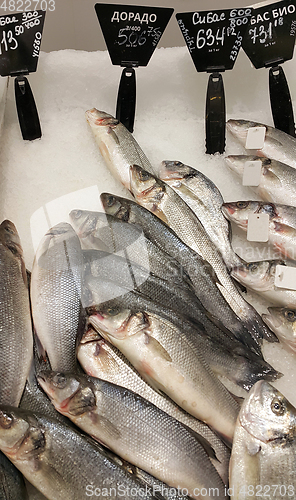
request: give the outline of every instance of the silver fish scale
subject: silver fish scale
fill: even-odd
[[[28,290],[24,282],[20,265],[20,261],[12,255],[13,254],[0,243],[0,334],[1,338],[0,361],[0,403],[18,406],[27,378],[33,357],[33,340],[30,313]]]
[[[93,358],[95,364],[97,357],[97,348],[98,342],[90,342],[86,344],[80,344],[78,352],[78,358],[84,369],[88,374],[126,388],[136,393],[145,398],[163,411],[167,413],[200,434],[209,441],[214,449],[219,462],[215,460],[211,461],[227,484],[228,472],[228,464],[230,456],[230,450],[222,442],[211,430],[208,426],[187,413],[167,397],[158,393],[144,381],[140,375],[118,349],[113,346],[104,340],[102,348],[111,356],[112,362],[108,363],[107,367],[97,364],[93,365],[90,360]],[[85,351],[90,352],[88,356],[88,363],[82,353]]]
[[[153,174],[154,172],[153,168],[150,162],[136,141],[131,133],[120,123],[113,129],[116,134],[119,141],[119,145],[126,160],[128,162],[132,165],[132,164],[136,164],[140,166],[147,171]]]
[[[218,487],[222,492],[222,482],[217,472],[212,465],[205,451],[193,434],[179,422],[140,396],[124,388],[105,382],[91,379],[96,389],[97,408],[96,413],[115,425],[120,434],[116,441],[117,452],[120,456],[123,450],[130,450],[125,458],[133,463],[171,485],[184,484],[189,480],[189,484],[203,485],[203,487]],[[88,433],[95,435],[95,423],[94,429],[90,428]],[[202,463],[202,470],[196,466]],[[100,433],[102,428],[99,423]]]

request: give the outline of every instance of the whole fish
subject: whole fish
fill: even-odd
[[[255,341],[260,342],[260,339],[265,338],[272,341],[275,337],[264,324],[260,316],[254,308],[247,303],[239,292],[229,274],[226,266],[220,253],[209,238],[205,230],[200,222],[188,206],[170,187],[139,167],[134,164],[131,168],[131,190],[135,197],[138,203],[142,205],[159,217],[171,227],[181,239],[212,266],[220,282],[218,286],[221,292],[234,312],[249,330]]]
[[[5,220],[0,226],[0,316],[0,337],[1,341],[0,358],[0,403],[18,406],[23,392],[33,359],[33,339],[30,310],[29,297],[26,274],[20,240],[16,228],[12,222]]]
[[[226,124],[227,128],[236,139],[245,147],[247,135],[250,128],[257,127],[263,127],[266,129],[266,133],[263,148],[256,152],[261,156],[264,156],[281,162],[292,167],[296,167],[296,139],[290,135],[278,129],[259,123],[251,121],[229,119]]]
[[[152,387],[165,393],[186,411],[197,418],[202,420],[216,430],[227,442],[231,442],[238,409],[237,404],[222,384],[211,371],[201,355],[184,334],[175,325],[155,314],[138,310],[132,311],[119,305],[111,310],[107,305],[98,307],[95,313],[89,317],[90,324],[105,338],[120,350],[142,376]]]
[[[279,260],[267,260],[263,261],[253,262],[246,264],[242,264],[232,269],[231,275],[242,284],[253,291],[254,291],[267,300],[284,307],[289,307],[296,308],[296,291],[275,286],[275,281],[276,267],[279,265],[287,265],[291,267],[292,263],[287,264],[287,262]]]
[[[277,336],[284,347],[289,351],[296,353],[296,308],[292,309],[279,307],[269,307],[268,310],[269,314],[264,314],[264,318],[267,323]]]
[[[146,490],[145,484],[132,476],[100,446],[80,433],[58,422],[37,414],[7,406],[0,406],[0,448],[5,454],[32,484],[44,494],[48,500],[81,500],[87,496],[102,494],[111,499],[128,498],[132,487],[134,499],[139,500],[144,497],[151,500],[155,497],[150,490]]]
[[[130,176],[129,171],[130,165],[137,163],[147,170],[153,173],[153,167],[133,136],[124,125],[111,115],[95,108],[86,112],[86,119],[90,126],[105,162],[113,175],[120,180],[128,190],[130,186]]]
[[[229,241],[230,231],[230,225],[223,215],[221,207],[224,201],[222,195],[217,187],[209,178],[199,171],[178,161],[162,161],[159,171],[159,177],[169,185],[185,202],[192,210],[203,226],[211,240],[220,251],[226,265],[230,268],[241,263],[241,259],[233,250]]]
[[[0,500],[28,500],[28,496],[23,476],[19,471],[4,454],[0,451]]]
[[[60,223],[48,231],[39,245],[33,265],[31,280],[31,296],[33,320],[37,335],[48,356],[52,369],[60,370],[64,369],[75,370],[77,365],[76,354],[76,340],[80,323],[82,252],[79,239],[71,225],[66,223]]]
[[[269,237],[268,242],[278,253],[280,258],[288,258],[292,260],[296,260],[296,207],[294,207],[263,202],[251,201],[239,201],[237,202],[223,203],[222,209],[225,216],[246,232],[248,228],[248,220],[249,214],[269,214]]]
[[[194,492],[195,488],[210,490],[210,486],[217,489],[221,498],[224,490],[222,481],[209,459],[203,446],[190,430],[175,419],[145,399],[126,388],[85,375],[74,375],[70,373],[48,372],[41,372],[38,379],[58,411],[69,418],[79,427],[119,456],[153,475],[170,486],[181,489],[186,488],[192,498],[199,498]],[[212,499],[212,494],[206,496]]]
[[[296,410],[281,393],[265,381],[259,381],[253,387],[248,396],[243,403],[237,420],[230,464],[230,483],[231,499],[236,500],[248,499],[253,496],[268,495],[276,500],[292,498],[295,496],[296,481],[294,472],[296,459],[295,448]]]
[[[152,213],[137,203],[130,200],[106,193],[101,193],[101,200],[107,214],[111,214],[121,220],[122,218],[129,223],[141,228],[147,238],[164,251],[172,256],[180,263],[191,280],[195,293],[215,324],[222,326],[233,333],[239,340],[255,352],[260,353],[260,347],[257,341],[254,340],[247,329],[235,314],[224,297],[221,292],[221,285],[211,266],[194,251],[181,240],[171,228]],[[250,327],[252,330],[252,323]]]
[[[258,186],[250,186],[250,188],[264,200],[270,202],[289,205],[296,206],[296,193],[294,187],[296,176],[295,168],[273,159],[258,156],[238,155],[232,155],[225,158],[226,165],[242,179],[246,163],[248,162],[261,161],[261,176]]]
[[[79,345],[77,354],[80,364],[88,375],[99,378],[126,388],[138,394],[146,399],[162,410],[193,430],[205,438],[210,443],[216,454],[217,460],[209,457],[211,461],[226,485],[228,481],[228,466],[230,455],[229,449],[207,425],[192,416],[183,410],[170,399],[164,395],[156,391],[149,385],[144,380],[127,359],[122,354],[118,349],[104,339],[95,331],[90,327],[85,333]]]

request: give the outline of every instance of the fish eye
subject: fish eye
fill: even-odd
[[[144,171],[140,171],[139,176],[140,179],[144,181],[148,180],[150,178],[150,174],[148,172]]]
[[[10,415],[1,411],[0,412],[0,426],[4,429],[9,429],[12,425],[13,421],[13,417]]]
[[[8,227],[6,225],[5,230],[6,232],[10,234],[14,235],[14,231]]]
[[[111,196],[110,195],[107,199],[106,205],[109,207],[112,207],[115,203],[116,199],[115,201],[115,197]]]
[[[110,316],[116,316],[114,315],[118,314],[119,311],[117,307],[111,307],[107,309],[107,314]]]
[[[246,266],[249,271],[251,272],[255,272],[258,268],[258,264],[252,263],[251,263]]]
[[[240,209],[242,209],[247,208],[249,203],[246,201],[240,201],[236,203],[236,206]]]
[[[296,316],[295,311],[291,310],[286,310],[284,313],[285,318],[289,321],[292,322],[294,322],[296,320]]]
[[[184,164],[183,163],[179,161],[175,161],[174,164],[175,166],[180,167]]]
[[[286,407],[284,403],[277,398],[274,398],[271,404],[271,409],[274,414],[280,416],[284,414],[286,410]]]
[[[67,381],[66,376],[62,373],[58,373],[53,377],[52,382],[54,386],[60,389],[62,389],[66,387]]]
[[[82,212],[81,210],[77,210],[75,211],[74,212],[74,217],[75,219],[79,219],[81,217],[82,213]]]

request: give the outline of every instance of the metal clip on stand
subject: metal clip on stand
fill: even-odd
[[[221,74],[216,72],[211,74],[209,77],[206,101],[206,154],[213,154],[217,152],[223,153],[225,149],[226,121],[226,112],[224,88],[222,76]]]
[[[130,66],[123,69],[119,86],[117,101],[116,112],[116,118],[132,133],[134,128],[134,124],[136,103],[136,76],[135,71],[133,67]]]
[[[292,103],[288,84],[282,67],[277,65],[270,68],[269,73],[269,87],[271,107],[275,127],[280,130],[296,138],[295,127]]]
[[[23,139],[26,140],[33,140],[41,137],[42,134],[37,110],[35,102],[31,88],[28,81],[26,77],[22,75],[20,75],[15,78],[15,95],[17,111],[18,117]]]

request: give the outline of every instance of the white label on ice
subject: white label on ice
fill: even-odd
[[[248,161],[245,163],[243,175],[243,180],[242,182],[243,186],[259,186],[261,178],[261,170],[262,164],[261,160],[258,160],[254,161]]]
[[[276,267],[275,278],[275,286],[280,288],[284,288],[294,290],[296,290],[296,267],[290,267],[281,265],[277,265]]]
[[[248,218],[247,239],[248,241],[263,242],[267,242],[269,238],[269,214],[254,214],[249,214]]]
[[[245,146],[246,149],[250,149],[259,150],[263,148],[265,139],[266,129],[265,127],[252,127],[248,129],[248,131]]]

